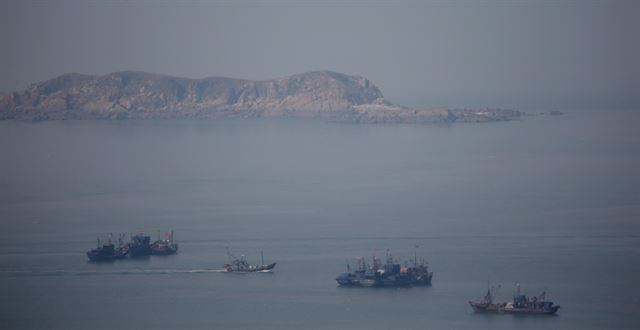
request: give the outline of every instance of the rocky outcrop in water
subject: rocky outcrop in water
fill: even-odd
[[[272,80],[258,81],[217,77],[198,79],[188,79],[141,72],[125,71],[99,76],[72,73],[29,86],[26,90],[0,95],[0,119],[36,120],[65,119],[136,119],[159,118],[314,117],[361,123],[428,123],[462,121],[489,121],[513,119],[521,115],[518,111],[496,109],[480,110],[417,109],[392,104],[384,99],[381,91],[366,78],[327,71],[315,71]]]

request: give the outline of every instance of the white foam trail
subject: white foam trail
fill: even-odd
[[[0,271],[0,274],[4,275],[21,277],[22,276],[28,277],[35,276],[81,276],[104,275],[133,275],[176,274],[188,274],[211,273],[225,273],[226,271],[222,269],[132,269],[126,270],[110,270],[106,271],[88,270],[27,270],[5,271]]]

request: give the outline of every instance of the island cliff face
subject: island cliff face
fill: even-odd
[[[217,77],[198,79],[188,79],[141,72],[125,71],[99,76],[95,76],[72,73],[29,86],[26,90],[0,95],[0,119],[36,120],[63,119],[135,119],[158,118],[311,117],[328,118],[334,120],[364,123],[426,123],[464,121],[489,121],[513,119],[523,114],[517,111],[500,109],[470,110],[433,109],[417,109],[394,105],[385,100],[380,90],[366,78],[327,71],[315,71],[272,80],[256,81]]]

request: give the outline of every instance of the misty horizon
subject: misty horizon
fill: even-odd
[[[535,2],[422,2],[404,1],[393,4],[375,1],[338,3],[313,1],[256,3],[252,1],[147,5],[143,2],[120,3],[46,2],[9,1],[4,3],[0,19],[0,35],[8,46],[0,59],[0,91],[11,92],[23,89],[30,84],[50,79],[69,72],[98,75],[130,70],[196,79],[210,76],[257,80],[267,80],[315,70],[328,70],[367,78],[385,92],[385,98],[397,104],[434,107],[508,107],[521,109],[606,108],[634,109],[640,106],[639,85],[638,44],[635,40],[639,4],[633,1]]]
[[[489,329],[499,330],[582,329],[639,329],[640,242],[640,0],[554,0],[342,0],[169,0],[155,1],[7,0],[0,2],[0,145],[4,158],[0,165],[0,312],[1,329],[264,329],[268,330]]]

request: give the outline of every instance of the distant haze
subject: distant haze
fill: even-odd
[[[252,79],[269,79],[312,70],[329,70],[365,76],[382,89],[387,100],[404,104],[426,106],[505,106],[526,109],[601,108],[640,108],[640,68],[639,61],[640,1],[484,1],[454,2],[402,1],[390,3],[379,1],[274,1],[160,2],[4,1],[0,4],[0,91],[12,91],[24,88],[30,83],[49,79],[67,72],[98,74],[126,70],[137,70],[195,78],[222,76]]]

